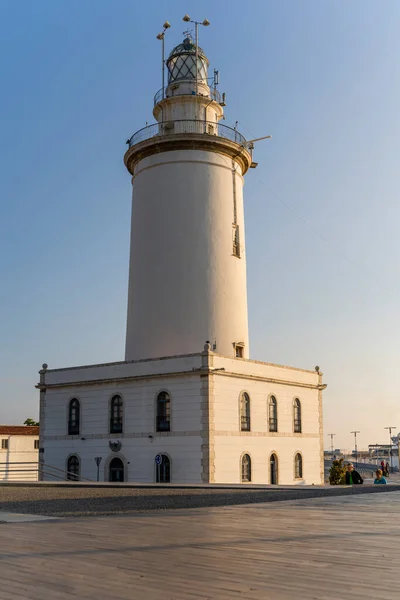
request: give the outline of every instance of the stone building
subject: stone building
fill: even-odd
[[[15,481],[20,480],[33,481],[38,479],[39,436],[39,426],[30,426],[0,425],[0,481]]]
[[[217,88],[215,71],[213,86],[208,77],[208,60],[202,49],[187,36],[171,53],[166,61],[168,85],[155,95],[153,113],[156,121],[130,137],[124,160],[132,179],[133,196],[125,362],[49,370],[46,364],[40,372],[41,461],[66,470],[70,479],[84,478],[117,481],[199,483],[319,484],[323,482],[322,393],[324,386],[319,369],[309,371],[249,360],[243,184],[246,172],[257,165],[252,158],[253,143],[222,123],[224,100]]]

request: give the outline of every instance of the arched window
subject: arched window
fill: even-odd
[[[268,412],[268,427],[270,432],[277,432],[278,430],[277,407],[277,402],[276,397],[272,395],[269,399]]]
[[[80,477],[80,460],[78,456],[76,455],[72,455],[68,458],[67,465],[67,479],[73,481],[79,481]]]
[[[240,399],[240,431],[250,431],[250,397],[246,392],[242,392]]]
[[[161,455],[157,455],[156,460],[156,483],[170,483],[171,479],[171,463],[170,459],[167,455],[163,454]]]
[[[301,433],[302,431],[301,414],[301,405],[300,401],[297,397],[294,401],[294,408],[293,412],[294,420],[294,432],[297,433]]]
[[[244,454],[242,458],[241,467],[241,481],[244,482],[251,482],[251,458],[249,454]]]
[[[125,478],[124,475],[124,466],[123,462],[120,458],[116,457],[111,460],[109,467],[109,482],[123,482]]]
[[[119,434],[123,432],[123,401],[120,395],[116,395],[111,399],[110,414],[110,434]]]
[[[69,405],[68,414],[68,435],[79,435],[80,431],[80,403],[78,399],[75,398],[70,401]]]
[[[303,477],[303,461],[302,457],[300,453],[295,454],[294,468],[295,466],[295,478],[298,479],[302,479]]]
[[[166,432],[170,431],[170,397],[167,392],[163,391],[158,394],[157,398],[156,421],[156,431],[161,432]]]
[[[278,459],[277,455],[273,453],[270,457],[270,484],[275,485],[279,484],[278,483]]]

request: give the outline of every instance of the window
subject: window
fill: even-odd
[[[68,418],[68,435],[79,435],[80,431],[80,403],[78,399],[75,398],[70,401],[69,405]]]
[[[170,397],[167,392],[163,391],[158,394],[157,400],[156,423],[156,432],[166,432],[170,431]]]
[[[118,434],[123,432],[123,401],[120,395],[116,395],[111,399],[110,416],[110,434]]]
[[[302,479],[303,477],[303,462],[302,457],[300,453],[295,454],[295,465],[294,463],[295,471],[295,478],[298,479]]]
[[[302,432],[301,413],[301,405],[300,401],[297,397],[294,401],[294,409],[293,413],[294,417],[294,432],[296,433],[300,433]]]
[[[7,439],[2,439],[1,442],[1,447],[3,450],[7,450],[9,447],[9,440]]]
[[[244,348],[243,344],[234,344],[235,352],[235,357],[238,358],[243,358],[244,354]]]
[[[241,481],[244,482],[251,482],[251,459],[249,454],[244,454],[242,458],[241,469]]]
[[[249,395],[245,392],[243,392],[240,397],[240,431],[250,431],[250,400]]]
[[[276,432],[278,431],[277,408],[277,401],[275,396],[271,396],[269,400],[268,409],[268,428],[270,432]]]
[[[278,458],[277,456],[274,452],[270,457],[270,484],[275,485],[279,484],[278,483]]]
[[[233,255],[240,258],[240,244],[239,231],[239,227],[237,224],[233,224],[232,234],[233,240]]]
[[[39,449],[39,440],[34,440],[34,449]]]
[[[170,483],[171,479],[171,463],[170,459],[167,455],[163,454],[161,456],[161,460],[160,464],[156,464],[156,483]]]
[[[78,481],[80,478],[80,460],[78,456],[76,455],[72,455],[68,458],[67,465],[67,480],[74,481]]]

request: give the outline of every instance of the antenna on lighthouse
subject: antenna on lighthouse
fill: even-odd
[[[166,21],[163,25],[163,31],[159,33],[156,37],[156,38],[162,42],[162,97],[164,100],[165,88],[165,31],[171,27],[170,22]]]

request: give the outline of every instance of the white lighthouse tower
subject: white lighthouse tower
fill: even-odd
[[[249,359],[243,190],[244,175],[252,165],[251,146],[238,131],[223,124],[223,99],[208,75],[209,60],[197,43],[197,23],[195,43],[188,35],[167,57],[168,83],[155,95],[153,112],[156,122],[135,133],[130,139],[124,162],[132,178],[132,215],[126,346],[124,361],[49,369],[45,363],[40,371],[40,478],[52,480],[53,472],[72,481],[88,479],[115,482],[202,484],[273,484],[298,485],[323,483],[324,474],[322,392],[325,387],[320,369],[304,370]]]
[[[226,356],[247,358],[249,353],[246,278],[246,261],[243,198],[244,176],[252,162],[246,141],[239,132],[223,124],[223,102],[217,89],[209,85],[208,70],[209,62],[204,52],[188,35],[170,54],[166,62],[169,84],[155,95],[153,114],[157,122],[135,133],[129,141],[129,148],[125,155],[125,164],[132,177],[132,216],[126,346],[126,360],[194,353],[208,340],[215,351]]]

